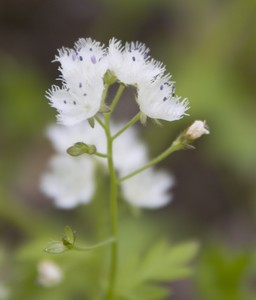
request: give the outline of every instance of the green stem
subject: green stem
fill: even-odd
[[[149,162],[149,163],[120,179],[119,178],[119,183],[120,183],[132,177],[149,168],[158,163],[164,159],[172,153],[179,150],[184,149],[184,145],[178,141],[176,140],[171,144],[172,145],[168,148],[158,156]]]
[[[115,97],[112,102],[110,107],[111,109],[111,111],[113,111],[121,96],[125,88],[125,85],[121,84],[120,85],[118,89]]]
[[[99,157],[108,158],[108,155],[103,153],[97,152],[93,154]]]
[[[120,135],[126,130],[134,124],[140,119],[140,112],[134,116],[122,129],[113,136],[113,140],[117,138]]]
[[[115,238],[110,238],[106,240],[97,244],[91,246],[85,247],[74,246],[72,249],[72,250],[81,251],[88,251],[96,249],[109,244],[114,242],[115,240]]]

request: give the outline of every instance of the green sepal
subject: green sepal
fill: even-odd
[[[117,81],[117,77],[110,71],[108,70],[105,74],[103,79],[105,84],[105,85],[109,85],[109,86],[113,84]]]
[[[65,234],[62,239],[63,245],[69,248],[70,249],[72,249],[74,246],[76,238],[75,232],[73,230],[70,226],[66,226],[65,229]]]
[[[60,254],[65,252],[71,249],[65,245],[64,244],[62,241],[53,241],[49,243],[45,249],[44,247],[44,251],[50,254]]]
[[[92,129],[93,127],[94,129],[95,123],[95,122],[94,118],[90,118],[89,117],[88,122]]]
[[[140,112],[140,122],[141,122],[143,126],[145,126],[147,121],[147,117],[144,113]]]
[[[111,108],[107,105],[105,104],[101,104],[99,111],[101,113],[107,113],[111,112]]]

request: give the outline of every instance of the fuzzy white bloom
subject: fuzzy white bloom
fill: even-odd
[[[170,82],[170,76],[167,76],[156,79],[154,82],[141,82],[138,86],[138,92],[137,101],[139,105],[141,111],[147,116],[151,118],[164,120],[168,121],[172,121],[177,120],[183,117],[188,109],[188,100],[186,99],[181,100],[181,98],[176,96],[174,92],[175,91],[174,82]]]
[[[46,95],[49,100],[52,107],[56,108],[58,112],[58,116],[57,116],[59,123],[70,126],[92,117],[99,111],[101,103],[104,86],[103,77],[107,69],[107,64],[105,58],[105,51],[100,43],[93,41],[90,39],[80,39],[75,45],[74,49],[63,48],[59,50],[58,56],[54,60],[60,62],[61,66],[59,69],[61,73],[61,79],[63,84],[61,88],[55,85],[48,91]]]
[[[109,70],[115,74],[119,81],[127,85],[135,85],[144,80],[151,82],[155,77],[164,73],[165,69],[161,63],[149,58],[149,49],[142,43],[136,42],[126,43],[124,47],[122,46],[121,42],[113,38],[109,43],[107,58],[109,67]]]
[[[151,168],[146,170],[131,178],[124,181],[121,185],[122,191],[125,198],[129,203],[137,207],[152,209],[159,208],[168,204],[171,200],[170,189],[174,184],[173,177],[169,174],[163,171],[155,170]]]
[[[45,287],[51,287],[56,285],[61,282],[62,278],[63,278],[63,274],[59,266],[55,263],[49,260],[43,260],[39,262],[37,266],[38,275],[37,282],[41,285]]]
[[[194,121],[194,123],[189,127],[185,133],[185,134],[189,139],[194,140],[199,138],[203,135],[205,134],[209,134],[210,132],[208,127],[205,121],[197,120],[198,121]]]
[[[41,188],[44,193],[53,199],[56,206],[62,208],[70,209],[80,204],[85,204],[89,202],[92,197],[94,190],[94,161],[97,160],[107,168],[107,160],[103,158],[93,155],[84,155],[77,157],[71,157],[66,154],[66,149],[77,142],[95,145],[98,152],[106,153],[107,143],[105,133],[101,126],[97,122],[92,129],[86,121],[71,127],[58,125],[54,125],[48,128],[47,134],[53,144],[55,149],[59,154],[54,156],[50,162],[50,170],[42,177],[41,184]],[[173,186],[173,180],[171,176],[164,172],[150,169],[122,183],[122,191],[126,200],[135,206],[141,207],[154,208],[160,207],[168,203],[171,199],[168,190]],[[149,160],[147,148],[140,140],[134,127],[128,129],[115,139],[113,145],[113,158],[115,167],[120,177],[124,177],[139,168],[146,164]],[[111,131],[113,135],[123,128],[124,123],[111,123]]]
[[[60,154],[55,156],[50,160],[49,171],[44,174],[41,179],[41,189],[45,194],[53,199],[57,207],[65,209],[69,209],[73,208],[79,204],[85,204],[91,201],[95,188],[94,177],[94,164],[90,157],[86,156],[76,157],[72,157],[67,154]]]

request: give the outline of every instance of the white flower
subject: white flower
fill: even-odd
[[[144,80],[151,81],[157,76],[161,75],[166,70],[161,63],[149,58],[149,50],[143,43],[135,42],[130,43],[126,43],[124,47],[122,46],[121,42],[113,38],[109,41],[108,53],[107,57],[109,66],[109,70],[115,74],[119,81],[127,85],[137,85],[140,81]]]
[[[37,280],[39,284],[45,287],[51,287],[60,283],[63,277],[63,274],[59,266],[53,262],[49,260],[43,260],[39,262],[37,266],[38,276]]]
[[[188,100],[186,99],[181,100],[181,98],[176,96],[174,93],[175,90],[174,83],[169,80],[171,76],[166,76],[164,77],[158,78],[154,81],[149,83],[147,82],[140,83],[138,86],[138,92],[137,101],[139,105],[141,111],[147,116],[151,118],[164,120],[168,121],[172,121],[177,120],[183,117],[188,108]]]
[[[60,208],[67,209],[73,208],[79,204],[84,204],[89,203],[93,195],[95,189],[94,176],[94,167],[93,162],[90,157],[85,155],[80,157],[72,157],[67,154],[60,154],[54,156],[50,161],[50,168],[48,172],[44,174],[41,180],[41,189],[43,192],[54,200],[56,206]]]
[[[171,201],[171,196],[169,190],[173,186],[174,182],[173,177],[167,173],[163,171],[156,171],[152,169],[148,169],[131,178],[126,180],[121,184],[121,188],[124,196],[127,201],[131,204],[137,207],[152,209],[159,208],[167,204]]]
[[[205,121],[197,120],[198,121],[194,121],[194,123],[189,127],[185,133],[186,137],[192,140],[198,139],[199,138],[204,134],[209,134],[210,132]]]
[[[120,176],[126,176],[127,174],[144,165],[148,162],[148,154],[146,145],[140,141],[135,128],[131,127],[123,133],[114,141],[113,148],[114,163],[116,168],[118,171]],[[117,132],[117,129],[121,129],[124,124],[118,124],[114,126],[114,123],[112,127],[115,127],[115,132]]]
[[[61,88],[57,86],[53,85],[51,89],[47,92],[46,96],[50,101],[51,106],[56,108],[58,112],[58,116],[57,116],[59,123],[69,126],[91,118],[99,111],[101,103],[104,86],[103,77],[107,69],[107,64],[105,58],[105,51],[100,43],[93,41],[90,39],[80,39],[75,45],[74,49],[62,48],[55,60],[56,61],[60,62],[61,66],[59,69],[61,73],[61,78],[63,85]]]

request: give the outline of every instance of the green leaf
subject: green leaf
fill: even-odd
[[[122,296],[124,299],[153,300],[162,299],[170,293],[166,288],[158,285],[161,282],[168,282],[179,279],[185,278],[190,275],[192,271],[190,266],[188,266],[189,261],[194,257],[198,249],[198,244],[195,242],[188,242],[172,246],[165,241],[161,240],[155,244],[145,252],[142,248],[140,253],[133,254],[132,257],[127,257],[121,268],[120,268],[117,288],[118,286],[118,294]]]

